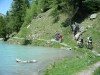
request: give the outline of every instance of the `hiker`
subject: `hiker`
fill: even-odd
[[[87,43],[90,43],[92,46],[92,38],[93,37],[89,36],[87,38]]]
[[[81,33],[78,39],[77,43],[79,47],[83,47],[83,37]]]
[[[82,34],[80,34],[79,39],[79,40],[83,45],[83,38]]]
[[[60,33],[56,31],[55,33],[55,37],[56,41],[59,41],[59,37]]]
[[[60,32],[59,39],[60,44],[62,41],[62,37],[63,37],[61,33]]]
[[[93,37],[89,36],[87,38],[87,47],[88,49],[92,49],[92,38]]]

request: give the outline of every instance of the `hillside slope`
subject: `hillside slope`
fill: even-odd
[[[50,17],[50,14],[51,10],[48,11],[44,13],[39,14],[36,18],[32,20],[32,21],[26,28],[26,32],[28,32],[30,32],[28,34],[26,33],[26,36],[27,36],[31,35],[29,36],[36,38],[34,37],[39,38],[48,39],[52,39],[51,38],[55,32],[56,31],[62,32],[62,28],[61,25],[62,27],[61,23],[65,21],[67,17],[68,16],[63,14],[58,16],[60,16],[60,17],[59,21],[55,23],[53,23],[54,19],[51,15]],[[21,37],[26,37],[22,35],[25,34],[24,30],[23,32],[24,28],[21,28],[23,29],[19,32],[18,36]]]
[[[60,44],[57,42],[53,42],[53,43],[49,40],[54,39],[54,35],[56,31],[57,31],[63,34],[63,43],[66,44],[67,47],[70,47],[76,49],[77,47],[76,41],[74,40],[73,31],[72,33],[71,28],[70,26],[64,27],[63,28],[62,23],[64,23],[68,17],[68,15],[66,14],[60,14],[59,17],[60,17],[58,22],[55,22],[54,24],[54,17],[53,17],[50,15],[52,10],[52,9],[48,10],[47,12],[39,14],[37,17],[32,20],[32,22],[28,25],[26,26],[28,27],[22,27],[20,31],[17,35],[17,38],[18,36],[21,40],[15,38],[10,39],[11,43],[12,42],[14,41],[11,39],[14,39],[15,44],[16,42],[22,44],[23,44],[23,42],[22,38],[26,38],[31,39],[29,38],[33,39],[31,44],[33,45],[40,46],[58,47],[61,48],[63,45],[65,48],[65,45]],[[100,12],[97,13],[97,18],[92,20],[89,19],[89,16],[86,16],[88,17],[84,19],[84,22],[83,20],[81,24],[80,22],[80,28],[85,28],[87,31],[83,33],[84,41],[84,45],[86,46],[87,39],[88,35],[92,36],[93,38],[93,44],[94,48],[92,48],[100,53],[100,35],[99,37],[100,31]],[[85,47],[84,47],[85,49],[87,48]]]
[[[68,35],[68,36],[67,38],[72,38],[72,39],[74,38],[69,36],[73,36],[69,34],[71,34],[71,30],[70,26],[69,26],[65,28],[63,27],[62,23],[64,23],[68,17],[68,15],[66,14],[61,14],[59,15],[59,19],[58,21],[54,23],[54,17],[50,15],[52,10],[52,9],[48,10],[47,12],[39,14],[36,18],[33,19],[29,25],[26,26],[28,27],[22,27],[20,31],[17,35],[16,37],[23,38],[29,38],[33,39],[32,44],[35,45],[41,45],[39,46],[43,45],[42,46],[46,45],[47,46],[51,46],[51,44],[47,44],[47,41],[44,40],[48,40],[51,41],[49,40],[54,39],[54,35],[56,31],[63,34],[63,41],[65,44],[67,40],[70,41],[67,39],[66,39],[66,35]],[[20,41],[17,39],[12,37],[10,40],[12,42],[13,42],[12,38],[13,40],[14,38],[14,42],[21,42],[21,43],[24,41],[20,40]],[[58,42],[54,42],[57,44],[52,44],[53,47],[61,47]],[[42,40],[37,40],[40,39]]]

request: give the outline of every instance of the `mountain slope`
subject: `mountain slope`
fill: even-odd
[[[54,39],[54,35],[57,30],[58,32],[63,34],[63,42],[66,43],[66,41],[72,42],[70,41],[72,40],[68,40],[69,38],[73,39],[74,38],[70,36],[72,36],[71,31],[71,30],[70,26],[69,26],[65,28],[64,28],[62,24],[65,22],[68,17],[68,15],[66,14],[61,14],[59,15],[59,19],[58,21],[54,23],[54,17],[50,15],[52,10],[53,9],[48,10],[47,12],[39,14],[35,19],[33,19],[29,25],[26,26],[28,27],[22,27],[20,31],[17,35],[17,37],[21,38],[25,38],[29,39],[27,38],[36,39],[32,41],[33,46],[34,45],[38,45],[42,46],[40,45],[44,46],[44,45],[48,46],[47,42],[48,44],[48,40],[51,41],[49,40]],[[57,44],[52,44],[52,46],[55,47],[61,47],[62,44],[59,44],[58,42],[54,42]],[[10,40],[12,43],[13,41],[12,39],[14,39],[14,41],[18,43],[19,42],[23,43],[24,42],[20,40],[20,41],[17,39],[13,38],[11,39]],[[42,39],[43,40],[38,40],[38,39]],[[50,46],[51,44],[52,43],[49,43]],[[68,35],[68,37],[65,36]],[[65,46],[64,43],[63,46]],[[45,41],[46,39],[47,41]]]
[[[48,10],[47,12],[39,14],[35,19],[34,17],[30,24],[25,27],[22,27],[20,31],[17,35],[17,37],[25,39],[25,38],[27,39],[31,39],[29,38],[34,39],[31,44],[33,45],[44,46],[57,47],[61,48],[62,46],[63,45],[56,42],[53,45],[52,42],[50,42],[51,39],[54,39],[54,35],[56,31],[57,31],[63,34],[63,43],[65,43],[68,47],[72,47],[72,48],[76,49],[77,47],[76,41],[74,39],[73,32],[71,30],[70,26],[64,27],[62,25],[66,20],[68,17],[68,15],[66,14],[61,14],[60,13],[58,22],[55,22],[54,24],[54,17],[53,17],[50,15],[52,10],[53,9]],[[97,18],[92,20],[89,19],[90,16],[87,16],[81,24],[80,22],[80,28],[85,28],[87,30],[84,34],[83,32],[84,42],[84,46],[86,46],[87,39],[88,35],[92,36],[93,38],[93,44],[94,48],[92,48],[100,53],[100,45],[99,47],[100,43],[100,35],[99,37],[100,31],[100,12],[97,13]],[[20,40],[13,38],[9,40],[12,42],[23,44],[23,42],[26,40]],[[49,43],[48,42],[49,39]],[[13,39],[15,40],[12,40]]]
[[[61,16],[60,14],[60,18],[58,22],[57,23],[53,23],[54,19],[51,15],[50,17],[50,14],[51,10],[48,11],[44,13],[39,14],[36,18],[37,19],[33,19],[31,23],[26,27],[26,31],[30,31],[29,32],[27,36],[30,34],[32,38],[32,34],[33,36],[38,35],[37,39],[38,38],[49,39],[51,39],[52,36],[50,35],[53,35],[55,32],[56,31],[62,32],[62,26],[61,28],[62,24],[61,26],[62,22],[64,22],[66,20],[67,16],[67,15],[62,14]],[[24,34],[23,29],[22,27],[22,29],[19,33],[18,35],[19,37],[23,37],[22,33],[23,34]]]

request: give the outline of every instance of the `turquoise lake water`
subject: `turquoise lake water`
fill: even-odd
[[[70,50],[62,50],[53,48],[43,47],[39,47],[25,46],[17,45],[13,45],[0,41],[0,75],[38,75],[36,74],[42,75],[43,72],[42,72],[44,68],[48,67],[46,66],[53,62],[57,59],[59,59],[65,57],[69,57],[69,56],[74,54],[74,52]],[[22,60],[37,60],[37,63],[18,63],[16,62],[16,58],[18,58]]]

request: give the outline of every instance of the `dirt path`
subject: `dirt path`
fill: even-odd
[[[100,67],[100,61],[88,67],[88,69],[82,71],[74,75],[92,75],[95,69],[99,67]]]
[[[60,44],[64,46],[69,46],[65,43],[60,43],[54,39],[49,40],[43,39],[38,39],[36,40],[41,40],[46,42],[49,43],[54,42],[58,42]],[[20,39],[25,39],[25,38],[13,37],[11,38]],[[33,38],[32,40],[34,40]]]

